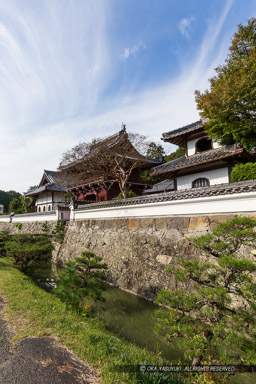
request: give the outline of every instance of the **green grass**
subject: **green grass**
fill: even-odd
[[[142,364],[145,362],[152,364],[163,364],[163,360],[160,356],[138,347],[119,338],[106,330],[101,322],[94,318],[87,318],[68,309],[58,298],[36,286],[33,282],[5,258],[0,258],[0,292],[5,300],[5,314],[15,332],[14,342],[28,336],[56,336],[59,342],[63,344],[80,358],[88,362],[99,371],[103,383],[166,383],[181,384],[185,382],[180,378],[168,376],[167,381],[165,381],[164,377],[158,378],[151,375],[133,374],[114,372],[113,365],[131,365]]]

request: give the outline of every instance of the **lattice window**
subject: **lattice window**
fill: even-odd
[[[205,178],[197,178],[199,179],[195,179],[192,183],[192,188],[198,188],[203,187],[210,186],[210,184],[209,179]]]

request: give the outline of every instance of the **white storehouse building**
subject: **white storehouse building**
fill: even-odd
[[[35,212],[40,212],[51,211],[56,209],[58,204],[62,203],[64,199],[64,195],[67,191],[67,187],[63,183],[58,173],[54,171],[44,170],[44,172],[39,185],[38,188],[32,190],[24,194],[27,197],[32,197],[32,203]]]
[[[193,188],[209,187],[214,185],[230,183],[230,176],[233,166],[237,163],[244,163],[250,161],[255,161],[255,157],[246,152],[240,144],[226,145],[222,145],[218,142],[210,139],[204,130],[203,122],[201,120],[194,123],[172,131],[162,134],[162,140],[179,146],[185,148],[185,156],[160,165],[154,168],[153,176],[159,176],[173,181],[174,190],[185,190]]]

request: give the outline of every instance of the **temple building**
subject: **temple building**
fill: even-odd
[[[176,145],[185,148],[185,155],[179,158],[155,167],[152,176],[162,177],[173,181],[174,190],[182,190],[194,188],[208,187],[213,185],[231,183],[230,177],[231,171],[236,163],[244,163],[250,161],[255,161],[255,157],[245,151],[240,144],[225,145],[221,145],[218,141],[210,139],[205,131],[202,120],[166,133],[162,133],[162,140]]]
[[[51,211],[56,209],[58,204],[62,203],[65,198],[65,193],[67,192],[67,188],[64,184],[62,179],[58,173],[54,171],[44,170],[44,172],[39,185],[38,188],[29,191],[25,193],[25,197],[31,197],[32,201],[31,205],[34,207],[34,211],[37,212]]]
[[[152,159],[145,157],[138,153],[129,140],[124,124],[122,128],[119,132],[98,142],[95,147],[95,153],[100,150],[102,143],[106,148],[106,146],[120,157],[124,158],[128,161],[132,162],[139,158],[138,164],[132,171],[127,182],[127,190],[130,190],[137,195],[141,195],[145,189],[152,185],[149,183],[145,183],[141,178],[139,173],[143,170],[147,170],[162,163],[162,159]],[[74,196],[76,200],[85,201],[105,201],[117,198],[120,193],[120,189],[118,181],[117,182],[110,169],[108,173],[106,170],[89,173],[86,176],[78,178],[75,182],[68,184],[68,192]],[[77,171],[77,164],[83,164],[83,159],[79,160],[58,168],[66,173],[70,176],[75,175]],[[125,143],[125,150],[122,154],[122,143]]]

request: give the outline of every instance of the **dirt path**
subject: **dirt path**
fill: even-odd
[[[10,340],[13,335],[9,329],[1,314],[4,303],[0,296],[0,384],[79,384],[101,384],[96,372],[87,365],[79,361],[69,352],[64,348],[57,344],[53,338],[47,337],[35,338],[31,337],[25,338],[17,344],[13,345]]]

